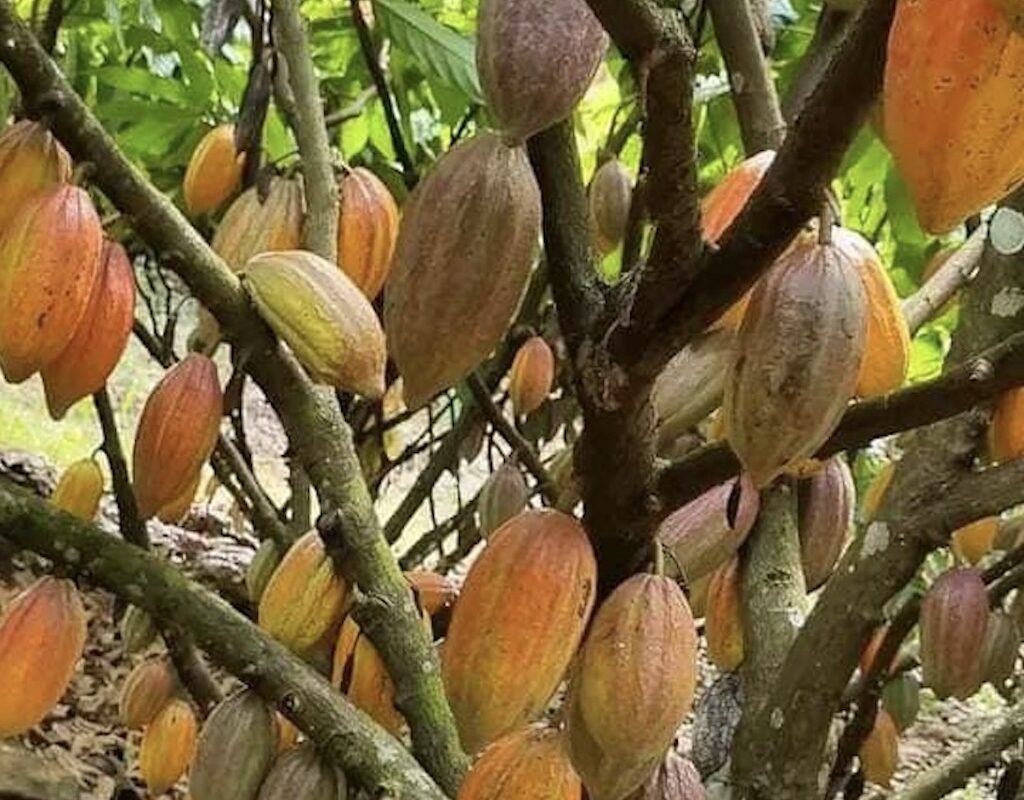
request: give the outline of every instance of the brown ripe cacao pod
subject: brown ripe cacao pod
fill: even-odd
[[[884,709],[879,709],[872,729],[860,747],[859,756],[863,773],[866,780],[880,786],[889,787],[898,763],[898,732],[894,721]]]
[[[803,571],[807,590],[812,591],[825,583],[831,575],[853,526],[856,497],[855,485],[846,461],[839,455],[829,460],[821,471],[801,482],[799,489],[799,530]]]
[[[182,700],[171,699],[144,730],[139,753],[139,766],[141,775],[151,794],[155,797],[169,790],[184,774],[192,760],[195,750],[197,734],[197,720],[190,706]]]
[[[425,613],[432,616],[445,609],[453,606],[459,595],[460,587],[451,577],[427,570],[418,569],[405,572],[405,578],[410,584],[419,605]]]
[[[920,685],[917,678],[913,674],[903,673],[888,681],[883,690],[882,700],[884,709],[888,712],[895,724],[898,731],[902,732],[908,728],[916,721],[920,706]]]
[[[252,257],[260,253],[296,250],[301,247],[304,212],[304,193],[299,181],[274,176],[270,181],[264,196],[257,185],[247,189],[231,204],[217,228],[212,239],[212,247],[234,271],[242,270]]]
[[[337,250],[339,263],[342,269],[369,300],[375,299],[383,287],[389,275],[399,227],[399,211],[393,196],[377,176],[365,168],[357,167],[349,172],[341,182],[339,188],[340,201]]]
[[[507,521],[523,511],[529,502],[530,492],[521,470],[513,463],[506,461],[488,478],[480,492],[478,507],[481,534],[487,539]]]
[[[636,575],[621,583],[599,608],[573,670],[567,701],[567,730],[570,757],[592,800],[621,800],[641,786],[660,764],[693,701],[697,668],[697,644],[693,618],[684,596],[674,581],[662,576]]]
[[[74,185],[58,185],[30,196],[11,220],[0,239],[0,367],[9,383],[20,383],[59,357],[68,346],[88,309],[94,286],[100,274],[102,231],[99,218],[87,193]]]
[[[940,575],[927,592],[921,605],[920,622],[920,658],[923,669],[924,683],[931,688],[940,700],[951,696],[964,700],[981,686],[981,656],[989,615],[988,598],[984,583],[978,571],[972,568],[954,568]]]
[[[812,456],[835,429],[852,396],[863,352],[867,317],[866,302],[858,265],[867,246],[856,233],[834,227],[830,243],[820,243],[815,236],[803,234],[757,283],[739,332],[733,366],[726,382],[724,409],[726,430],[730,445],[757,487],[765,486],[785,470]]]
[[[210,131],[202,138],[191,156],[183,182],[183,195],[186,208],[190,214],[198,215],[215,211],[240,188],[244,163],[244,154],[237,151],[235,143],[235,131],[233,125],[220,125]]]
[[[542,405],[551,391],[554,379],[555,364],[553,352],[545,340],[538,335],[527,340],[516,353],[509,375],[509,392],[515,414],[521,416],[530,414]]]
[[[987,682],[998,689],[1013,673],[1021,643],[1021,633],[1016,621],[1002,610],[993,610],[989,616],[981,659],[981,677],[983,682]]]
[[[0,616],[0,686],[6,687],[0,695],[0,738],[21,734],[39,723],[55,706],[67,689],[83,651],[86,635],[86,614],[74,584],[68,580],[44,576],[15,598]]]
[[[509,734],[487,747],[469,771],[460,787],[456,800],[580,800],[582,793],[581,783],[564,751],[563,734],[556,729],[545,725],[532,725]]]
[[[343,615],[347,597],[346,583],[337,573],[318,533],[314,530],[300,537],[286,554],[272,575],[261,597],[258,612],[259,625],[269,634],[296,652],[301,652],[310,648],[338,623]]]
[[[688,584],[712,572],[731,558],[742,544],[756,520],[760,506],[759,492],[755,489],[748,476],[744,474],[709,490],[699,497],[674,512],[663,521],[658,531],[659,540],[671,550],[675,560],[681,568]]]
[[[274,764],[259,792],[258,800],[345,800],[348,793],[344,775],[319,757],[313,744],[306,742],[282,754]]]
[[[103,474],[96,462],[91,459],[82,459],[70,465],[62,475],[50,500],[55,507],[86,521],[91,521],[95,516],[98,509],[104,486]]]
[[[1000,464],[1024,456],[1024,388],[1015,388],[1001,395],[996,404],[988,432],[988,446],[991,459]]]
[[[693,762],[670,749],[662,763],[646,784],[630,796],[630,800],[707,800],[707,796],[698,771]]]
[[[32,195],[60,183],[66,183],[71,180],[72,168],[71,159],[63,147],[43,125],[35,121],[22,120],[6,128],[0,136],[0,235]]]
[[[470,569],[452,616],[442,654],[442,675],[465,751],[472,753],[539,716],[554,693],[581,640],[593,605],[596,586],[596,561],[584,529],[574,517],[552,510],[528,510],[509,520],[492,537]]]
[[[172,698],[178,687],[177,676],[169,660],[165,658],[158,658],[142,662],[132,670],[126,679],[121,691],[119,702],[119,714],[122,724],[129,729],[141,729],[150,723]]]
[[[868,317],[863,357],[859,369],[855,393],[858,397],[873,398],[894,391],[902,386],[909,366],[911,336],[902,309],[901,302],[885,268],[874,249],[862,240],[853,240],[862,246],[863,253],[858,263],[867,301]]]
[[[68,345],[58,357],[41,369],[47,404],[51,417],[60,420],[72,405],[100,390],[106,383],[125,351],[134,321],[135,299],[135,281],[132,266],[122,246],[108,240],[103,243],[99,272],[88,307]]]
[[[442,157],[409,198],[403,216],[385,297],[385,326],[390,351],[403,378],[406,403],[411,410],[420,407],[436,393],[461,379],[492,351],[509,326],[525,288],[540,236],[541,204],[537,183],[524,149],[506,147],[495,133],[482,133],[460,143]]]
[[[584,0],[483,0],[479,7],[476,54],[477,67],[486,104],[505,137],[519,143],[567,117],[586,92],[604,55],[608,40],[601,25]]]
[[[149,614],[137,606],[129,605],[120,622],[120,631],[124,652],[128,654],[134,654],[142,652],[155,642],[158,633],[155,625]]]
[[[272,539],[266,539],[261,543],[252,560],[246,569],[245,580],[247,595],[252,603],[258,604],[274,572],[277,568],[282,558],[277,545]]]
[[[260,254],[249,260],[244,269],[244,283],[260,314],[280,338],[285,341],[314,380],[370,398],[379,398],[385,391],[385,338],[375,311],[366,298],[350,279],[334,265],[313,253],[294,250]]]
[[[217,705],[203,724],[189,776],[189,792],[192,800],[221,800],[226,797],[235,800],[254,800],[276,756],[277,740],[277,728],[273,712],[263,700],[251,690],[243,690],[227,698]]]
[[[194,478],[191,484],[176,498],[159,509],[155,516],[162,522],[166,524],[178,524],[186,517],[191,509],[202,476],[199,472]]]
[[[1024,88],[1024,42],[997,5],[989,0],[965,0],[951,7],[940,0],[924,0],[899,5],[890,31],[883,92],[885,140],[912,195],[921,226],[930,233],[942,233],[1011,192],[1024,178],[1024,127],[1020,123],[1019,97]]]
[[[215,364],[208,357],[192,353],[167,372],[148,397],[137,428],[133,457],[135,492],[140,514],[146,520],[168,505],[179,500],[192,484],[215,448],[223,409],[223,399]]]
[[[596,170],[589,188],[589,202],[590,220],[596,247],[602,253],[608,254],[621,244],[625,235],[632,201],[633,183],[628,171],[618,159],[613,157],[608,160]]]
[[[705,631],[710,659],[721,670],[727,672],[736,671],[744,659],[742,584],[739,560],[735,555],[731,560],[712,573],[708,587],[706,606]]]
[[[951,549],[960,559],[970,565],[976,564],[992,550],[999,527],[999,518],[994,516],[978,520],[960,528],[953,533],[951,539]]]
[[[873,478],[863,496],[861,512],[864,523],[869,523],[875,519],[894,476],[895,470],[895,462],[888,462]]]

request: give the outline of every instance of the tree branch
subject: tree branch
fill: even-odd
[[[912,334],[941,309],[945,304],[974,273],[983,255],[988,234],[988,225],[982,222],[964,243],[917,292],[903,301],[903,312],[910,330]]]

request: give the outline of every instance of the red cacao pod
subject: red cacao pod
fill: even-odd
[[[592,800],[620,800],[639,788],[658,767],[692,704],[697,672],[697,645],[693,619],[684,595],[674,581],[662,576],[636,575],[622,583],[600,606],[573,670],[567,702],[567,731],[570,757]]]
[[[391,193],[378,177],[365,168],[359,167],[351,170],[339,184],[340,212],[337,249],[339,265],[370,301],[375,299],[383,287],[389,275],[399,227],[399,210]]]
[[[670,749],[663,762],[645,785],[630,796],[630,800],[707,800],[707,796],[698,771],[693,762]]]
[[[894,391],[902,386],[909,366],[911,337],[899,298],[885,268],[874,249],[865,242],[854,239],[855,245],[861,245],[862,256],[858,261],[867,304],[868,316],[863,357],[860,364],[855,392],[858,397],[872,398]]]
[[[207,357],[192,353],[169,370],[153,390],[146,401],[137,429],[133,456],[135,492],[140,514],[144,519],[150,518],[166,506],[180,499],[192,484],[216,445],[223,408],[223,399],[214,362]]]
[[[989,615],[988,598],[984,583],[978,571],[971,568],[955,568],[940,575],[929,589],[922,602],[920,617],[920,658],[923,668],[924,682],[941,699],[951,696],[964,699],[974,693],[981,685],[981,657]]]
[[[737,670],[744,658],[742,580],[738,556],[734,557],[711,574],[706,602],[705,633],[708,645],[708,654],[712,662],[723,671],[729,672]]]
[[[191,156],[183,182],[183,193],[186,209],[193,215],[205,214],[216,210],[240,188],[244,163],[244,155],[236,150],[234,125],[220,125],[204,135]]]
[[[348,796],[344,775],[319,757],[313,744],[306,742],[286,752],[277,759],[259,792],[258,800],[342,800]]]
[[[0,235],[33,194],[61,183],[66,183],[71,179],[72,169],[71,159],[63,147],[42,124],[28,120],[22,120],[6,128],[0,136]]]
[[[889,787],[898,763],[898,732],[894,722],[888,713],[883,709],[879,709],[872,729],[860,747],[859,754],[862,770],[867,781],[885,787]]]
[[[104,485],[103,475],[96,462],[91,459],[82,459],[69,466],[62,475],[50,500],[54,506],[83,520],[90,521],[95,517],[102,496]]]
[[[1001,610],[993,610],[989,616],[981,658],[981,677],[983,682],[988,682],[994,687],[1001,688],[1003,684],[1013,673],[1021,643],[1021,633],[1016,621],[1009,615]]]
[[[596,583],[596,561],[584,529],[572,516],[551,510],[529,510],[510,519],[492,537],[470,569],[452,616],[442,654],[443,678],[464,748],[471,754],[540,715],[557,688],[581,640],[593,605]]]
[[[999,528],[999,518],[994,516],[984,518],[968,524],[955,531],[951,537],[951,549],[960,559],[970,565],[976,564],[992,550]]]
[[[304,215],[304,196],[302,186],[298,181],[274,176],[270,181],[265,194],[260,192],[260,187],[254,186],[246,190],[231,204],[217,228],[212,240],[212,247],[233,270],[240,271],[254,255],[265,252],[275,252],[301,249]]]
[[[404,380],[405,401],[411,410],[423,405],[432,396],[465,376],[492,351],[507,329],[518,306],[529,275],[540,235],[541,207],[538,185],[523,148],[507,148],[496,134],[483,133],[460,143],[443,156],[411,195],[403,215],[385,299],[385,324],[389,349]]]
[[[600,166],[595,173],[589,188],[589,200],[590,220],[595,243],[600,252],[609,253],[621,244],[625,235],[632,201],[633,183],[628,171],[618,159],[613,157]]]
[[[21,734],[40,722],[54,707],[68,688],[78,661],[82,656],[86,635],[86,614],[74,584],[67,580],[45,576],[15,598],[0,616],[0,685],[6,687],[0,698],[0,738]]]
[[[140,729],[149,724],[172,698],[179,685],[175,671],[168,659],[161,658],[144,661],[134,668],[125,681],[119,698],[119,716],[123,725],[130,729]]]
[[[892,718],[897,728],[901,732],[907,729],[916,721],[920,706],[920,685],[916,677],[908,673],[903,673],[888,681],[883,690],[883,706]]]
[[[581,783],[565,753],[562,732],[544,725],[533,725],[511,733],[487,747],[473,765],[459,789],[457,800],[580,800],[582,793]]]
[[[1013,460],[1024,455],[1024,388],[1015,388],[1001,395],[996,404],[988,432],[988,442],[989,454],[993,461],[1001,463]]]
[[[530,492],[520,468],[507,460],[489,477],[481,489],[478,504],[478,511],[481,533],[487,539],[506,522],[524,510],[528,504]]]
[[[799,530],[803,571],[807,590],[812,591],[824,584],[831,575],[853,526],[856,497],[856,492],[852,476],[845,460],[839,455],[828,460],[823,469],[801,483],[799,489]]]
[[[77,328],[88,310],[94,286],[99,277],[102,231],[99,218],[87,193],[74,185],[58,185],[30,196],[0,236],[0,367],[9,382],[20,383],[59,357],[71,342]]]
[[[72,405],[100,390],[106,383],[124,352],[134,323],[135,299],[135,282],[132,266],[122,245],[104,240],[100,261],[100,270],[87,309],[67,347],[55,360],[41,369],[48,409],[54,419],[60,420]]]
[[[406,579],[409,583],[422,610],[431,616],[454,605],[459,595],[460,587],[451,577],[427,570],[412,570],[404,573]]]
[[[541,406],[551,391],[554,379],[555,362],[553,352],[545,340],[539,336],[534,336],[521,345],[514,358],[509,377],[509,392],[515,414],[523,416],[530,414]]]
[[[152,795],[157,796],[169,790],[184,774],[192,760],[195,749],[198,724],[194,713],[189,705],[184,701],[172,699],[144,729],[139,754],[139,766],[142,777]]]

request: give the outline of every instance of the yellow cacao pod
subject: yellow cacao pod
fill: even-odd
[[[895,462],[888,462],[872,480],[864,494],[862,502],[862,518],[865,523],[869,523],[876,518],[895,473]]]
[[[853,239],[853,246],[860,246],[863,255],[857,261],[864,287],[868,314],[864,351],[857,379],[855,394],[863,398],[872,398],[894,391],[902,386],[909,366],[911,337],[899,299],[884,266],[873,249],[862,240]]]
[[[473,765],[459,789],[457,800],[580,800],[582,793],[581,783],[565,753],[562,733],[556,729],[545,725],[533,725],[511,733],[489,746]]]
[[[551,391],[554,379],[555,362],[553,352],[545,340],[539,336],[534,336],[521,345],[514,358],[509,377],[509,391],[515,415],[527,416],[541,406]]]
[[[713,663],[723,671],[729,672],[737,670],[743,660],[744,655],[742,590],[739,557],[735,557],[714,572],[710,578],[706,603],[705,633],[707,638],[709,656]]]
[[[184,774],[193,758],[197,735],[197,720],[190,706],[184,701],[172,699],[144,729],[139,754],[139,766],[142,777],[152,795],[157,796],[169,790]]]
[[[245,156],[236,150],[234,125],[220,125],[210,131],[202,138],[191,156],[183,182],[183,194],[186,208],[193,216],[213,212],[240,188]]]
[[[951,539],[951,547],[954,553],[963,561],[971,565],[977,564],[986,555],[992,550],[999,527],[999,517],[993,516],[978,520],[960,528],[953,533]]]
[[[50,501],[58,508],[83,520],[90,521],[95,517],[103,493],[104,481],[100,467],[91,459],[83,459],[72,463],[62,475]]]
[[[123,685],[119,701],[119,714],[122,724],[129,729],[140,729],[149,724],[173,697],[179,685],[175,671],[168,659],[160,658],[142,662],[131,671]]]
[[[337,251],[339,263],[342,269],[369,300],[375,299],[383,287],[389,275],[399,227],[399,212],[393,196],[377,176],[365,168],[357,167],[349,172],[339,185],[340,202]]]
[[[621,244],[626,232],[632,199],[633,187],[632,179],[624,166],[618,159],[613,157],[600,166],[596,171],[589,188],[589,199],[590,221],[596,246],[601,253],[609,253]]]
[[[42,124],[28,120],[22,120],[6,128],[0,136],[0,235],[29,198],[35,193],[71,179],[72,169],[71,159],[63,147]]]
[[[1006,392],[998,399],[988,431],[988,445],[990,458],[998,464],[1024,456],[1024,388],[1016,388]]]
[[[274,176],[270,181],[264,196],[257,185],[247,189],[231,204],[217,228],[212,241],[213,248],[233,270],[241,270],[251,258],[259,253],[296,250],[301,247],[302,232],[304,217],[304,196],[302,186],[298,181]]]
[[[871,731],[860,747],[859,754],[862,770],[867,781],[885,787],[890,786],[898,764],[898,732],[895,724],[888,712],[880,707]]]

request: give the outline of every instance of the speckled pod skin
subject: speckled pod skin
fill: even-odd
[[[251,258],[259,253],[300,249],[304,219],[304,198],[301,184],[296,180],[272,177],[265,196],[261,199],[258,186],[252,186],[234,200],[218,225],[212,240],[212,247],[234,271],[241,270]]]
[[[22,119],[6,128],[0,136],[0,235],[15,215],[24,205],[27,199],[40,190],[70,181],[72,173],[72,163],[69,155],[42,123]]]
[[[630,796],[630,800],[706,800],[707,796],[698,772],[693,762],[670,749],[665,759],[646,784]]]
[[[799,498],[799,530],[803,570],[807,590],[812,591],[825,583],[831,575],[853,526],[856,500],[856,490],[849,468],[842,457],[836,455],[826,463],[824,468],[800,483]]]
[[[955,568],[942,574],[929,589],[922,601],[920,619],[920,657],[925,685],[929,686],[941,700],[951,696],[965,700],[981,686],[981,659],[989,616],[989,604],[984,582],[978,571],[972,568]]]
[[[474,764],[460,787],[456,800],[580,800],[582,793],[581,783],[565,753],[562,733],[556,729],[542,725],[534,725],[512,733],[489,746]]]

